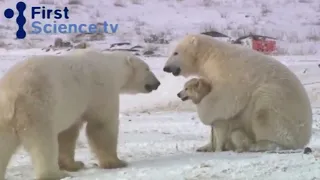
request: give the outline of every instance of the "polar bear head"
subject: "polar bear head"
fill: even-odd
[[[212,39],[211,40],[209,36],[203,35],[187,35],[180,41],[171,55],[168,59],[163,69],[163,71],[168,72],[166,73],[171,73],[175,76],[177,76],[181,75],[185,77],[196,75],[198,75],[199,69],[200,69],[203,62],[202,61],[203,57],[207,55],[210,55],[211,52],[207,52],[209,48],[208,49],[208,45]]]
[[[127,55],[126,64],[129,69],[128,72],[129,70],[128,78],[125,84],[122,88],[122,92],[125,93],[129,94],[144,93],[149,93],[153,91],[153,90],[157,90],[161,83],[160,82],[155,75],[150,69],[150,68],[147,63],[146,64],[143,60],[136,56],[132,55]]]
[[[192,78],[184,84],[184,89],[180,91],[177,95],[182,101],[190,100],[195,104],[199,104],[204,97],[211,91],[211,86],[210,82],[205,79],[201,78]]]

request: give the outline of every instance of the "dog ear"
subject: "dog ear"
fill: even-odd
[[[199,89],[200,89],[202,85],[201,84],[200,80],[198,79],[195,84],[196,88]]]
[[[210,81],[207,79],[201,79],[197,82],[199,83],[198,88],[202,88],[209,89],[209,91],[211,91],[212,86]]]

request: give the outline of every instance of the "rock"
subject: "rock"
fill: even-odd
[[[62,38],[55,38],[54,43],[54,47],[63,47],[63,42]]]
[[[153,55],[154,53],[154,51],[150,50],[148,50],[144,52],[143,55]]]
[[[110,45],[110,48],[112,48],[116,46],[130,45],[131,45],[131,43],[125,42],[121,43],[114,43]]]
[[[73,47],[76,49],[86,49],[88,46],[89,45],[85,42],[81,42],[83,43],[80,43]]]
[[[310,147],[306,147],[305,149],[304,147],[304,151],[303,154],[308,154],[312,153],[312,149]]]

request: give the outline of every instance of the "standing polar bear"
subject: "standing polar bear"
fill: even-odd
[[[211,117],[204,121],[205,125],[210,125],[217,120],[227,120],[233,118],[244,123],[246,133],[254,142],[250,147],[249,151],[273,151],[278,149],[282,150],[303,148],[310,141],[312,128],[312,115],[311,106],[306,92],[303,86],[295,74],[290,71],[287,67],[271,57],[238,45],[231,44],[217,40],[205,35],[187,35],[178,44],[173,53],[167,61],[163,69],[166,72],[171,73],[175,76],[181,75],[185,77],[194,76],[200,76],[210,80],[212,85],[212,90],[208,95],[211,102]]]
[[[126,162],[119,159],[117,153],[117,143],[119,123],[119,94],[124,93],[134,94],[139,93],[149,93],[158,88],[160,82],[150,70],[148,65],[139,58],[128,53],[120,52],[105,54],[91,50],[58,56],[35,56],[17,64],[6,73],[0,82],[0,147],[2,147],[0,155],[0,179],[4,180],[7,165],[11,157],[19,145],[23,145],[31,157],[36,179],[41,180],[55,180],[70,176],[61,169],[74,169],[81,168],[82,163],[74,160],[74,148],[82,122],[87,122],[86,133],[91,149],[98,159],[100,168],[117,168],[126,166]]]

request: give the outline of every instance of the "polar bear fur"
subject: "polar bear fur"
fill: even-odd
[[[208,94],[207,101],[210,101],[210,118],[204,119],[203,124],[210,125],[217,120],[226,120],[234,118],[238,121],[244,121],[247,135],[253,138],[254,143],[250,147],[249,151],[274,151],[278,149],[282,150],[303,148],[310,141],[312,132],[312,116],[311,105],[305,89],[295,74],[288,69],[287,67],[271,57],[245,47],[217,40],[205,35],[187,35],[179,42],[174,51],[165,64],[163,70],[176,76],[199,76],[210,80],[215,89]]]
[[[206,145],[201,147],[196,150],[199,152],[217,152],[227,150],[232,150],[238,152],[243,152],[248,150],[250,145],[251,145],[252,141],[247,135],[244,130],[243,123],[240,121],[236,121],[233,119],[226,120],[218,120],[214,121],[211,128],[213,128],[211,132],[211,142]],[[184,88],[177,95],[182,101],[191,100],[196,106],[199,117],[201,121],[208,121],[207,119],[211,117],[211,102],[206,100],[208,94],[214,89],[208,80],[201,78],[192,78],[184,84]]]
[[[119,159],[117,153],[117,143],[119,123],[119,94],[126,93],[132,94],[141,93],[149,93],[157,88],[161,84],[150,70],[148,65],[139,58],[128,53],[120,52],[105,54],[94,51],[84,51],[60,56],[35,56],[17,64],[8,71],[0,81],[0,145],[2,149],[0,155],[0,179],[4,180],[7,165],[18,146],[22,145],[30,154],[36,179],[46,179],[54,180],[69,176],[63,169],[77,170],[82,167],[82,163],[74,160],[74,148],[82,123],[87,122],[86,133],[92,151],[96,155],[101,168],[117,168],[126,166],[126,162]]]

